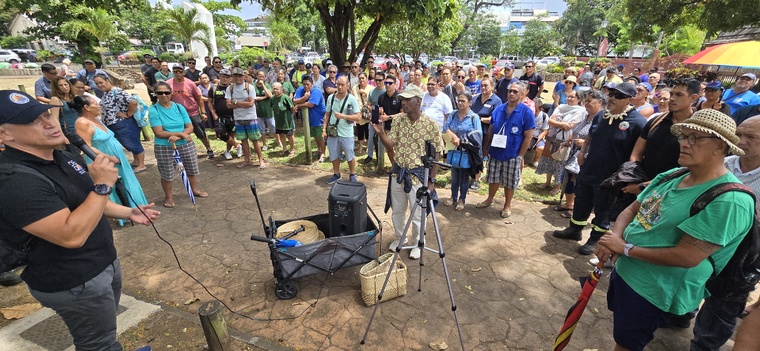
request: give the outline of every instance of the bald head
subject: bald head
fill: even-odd
[[[741,139],[737,146],[745,152],[745,156],[739,156],[742,158],[751,158],[755,159],[760,157],[760,116],[754,116],[745,120],[737,127],[736,132],[737,136]]]
[[[342,75],[337,79],[336,83],[337,93],[341,96],[347,93],[348,92],[349,82],[348,78],[346,75]]]

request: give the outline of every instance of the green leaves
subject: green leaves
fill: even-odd
[[[192,52],[192,42],[196,41],[200,42],[205,46],[209,53],[213,52],[210,37],[210,27],[206,24],[195,20],[198,11],[195,9],[174,8],[174,9],[164,11],[162,14],[164,21],[158,25],[158,28],[173,34],[178,38],[188,45],[188,49]]]

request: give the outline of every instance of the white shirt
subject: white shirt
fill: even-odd
[[[728,170],[732,173],[745,185],[751,188],[758,198],[760,200],[760,178],[760,168],[749,171],[745,173],[742,172],[740,167],[739,156],[732,155],[725,158],[724,164]],[[760,201],[757,202],[760,204]]]
[[[245,101],[250,96],[254,101],[256,97],[255,87],[250,84],[244,83],[239,85],[231,84],[225,91],[225,99],[230,100]],[[256,120],[257,117],[255,105],[250,108],[239,108],[233,109],[234,120],[239,121]],[[248,91],[246,91],[246,85],[248,85]],[[232,90],[232,94],[230,94],[230,90]]]
[[[426,92],[422,100],[421,107],[422,112],[429,118],[437,122],[442,131],[442,129],[447,117],[453,112],[453,109],[451,101],[449,97],[439,91],[435,98]]]

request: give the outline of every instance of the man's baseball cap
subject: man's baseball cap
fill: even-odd
[[[624,94],[630,97],[634,97],[637,93],[637,92],[634,85],[630,83],[626,82],[615,85],[615,87],[611,89],[614,90]]]
[[[752,73],[746,73],[742,75],[741,78],[748,78],[754,81],[755,80],[757,79],[756,75]]]
[[[312,64],[311,63],[307,63],[305,66],[306,69],[310,69],[312,68]]]
[[[333,64],[332,60],[328,60],[324,63],[327,65],[331,65]]]
[[[305,63],[304,60],[300,59],[297,61],[297,64],[304,64]]]
[[[476,67],[485,67],[487,66],[483,63],[480,62],[476,64]]]
[[[406,89],[404,89],[402,93],[399,94],[400,97],[405,98],[414,98],[412,97],[424,98],[424,93],[420,88],[413,84],[409,84]]]
[[[220,70],[219,75],[222,75],[231,76],[231,74],[230,70],[225,68],[225,69]]]
[[[515,65],[513,63],[509,62],[505,64],[504,68],[509,70],[513,70],[515,69]]]
[[[172,70],[176,69],[180,69],[184,70],[184,66],[180,63],[177,63],[172,66]]]
[[[706,91],[707,89],[716,90],[721,90],[722,88],[722,83],[719,81],[715,81],[708,83],[705,87]]]
[[[625,66],[622,64],[618,64],[617,67],[617,69],[621,71],[623,70]]]
[[[617,69],[614,67],[608,67],[606,72],[607,74],[612,73],[614,74],[617,73]]]
[[[234,67],[231,72],[233,76],[234,75],[244,75],[244,72],[242,68],[238,67]]]
[[[640,86],[646,88],[648,92],[651,92],[653,88],[652,87],[648,82],[641,82],[643,83],[639,83],[635,86]]]
[[[83,62],[86,64],[94,64],[96,63],[92,60],[88,59]]]
[[[14,90],[0,90],[0,111],[4,111],[0,115],[0,125],[5,124],[16,124],[20,125],[29,124],[33,122],[44,112],[48,110],[52,107],[59,107],[62,105],[55,105],[43,104],[39,102],[32,96],[23,92]]]
[[[147,53],[143,55],[143,58],[152,58],[152,55]]]

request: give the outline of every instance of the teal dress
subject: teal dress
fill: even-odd
[[[95,131],[92,137],[92,146],[107,155],[117,157],[121,163],[116,165],[122,183],[131,196],[128,204],[122,204],[115,190],[110,195],[110,200],[118,204],[133,208],[139,205],[147,205],[148,203],[141,187],[123,150],[123,146],[118,141],[111,130],[104,131],[91,122]],[[88,158],[87,161],[89,165],[93,161]]]
[[[77,112],[72,108],[69,105],[66,101],[62,101],[63,103],[60,119],[62,130],[67,130],[72,133],[75,133],[75,123],[79,116],[78,112]]]

